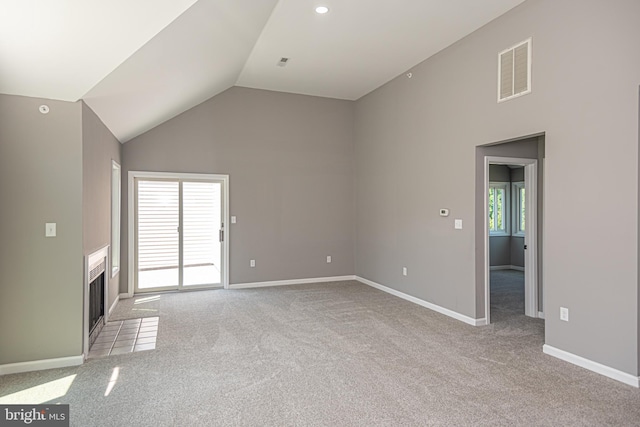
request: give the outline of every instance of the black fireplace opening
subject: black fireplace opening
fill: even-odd
[[[105,274],[104,261],[102,264],[91,270],[89,288],[89,302],[88,306],[89,314],[89,344],[92,345],[95,341],[104,324],[105,306],[104,296],[105,292]]]

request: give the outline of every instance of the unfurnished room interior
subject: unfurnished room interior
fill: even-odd
[[[266,0],[0,1],[0,379],[0,425],[42,424],[45,416],[71,426],[492,425],[640,425],[640,134],[640,3],[636,0],[434,0],[364,1]]]

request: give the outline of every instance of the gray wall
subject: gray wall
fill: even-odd
[[[237,216],[237,223],[230,226],[230,284],[239,283],[354,274],[353,206],[353,102],[235,87],[126,143],[123,147],[123,167],[125,183],[130,170],[230,174],[230,213]],[[123,242],[127,242],[127,185],[123,189]],[[127,290],[127,269],[125,261],[121,273],[121,292]],[[249,268],[250,259],[256,259],[256,268]],[[123,243],[123,260],[127,259],[127,247]],[[326,255],[332,255],[332,264],[326,264]]]
[[[525,168],[522,167],[518,168],[514,168],[509,170],[510,176],[510,181],[513,182],[524,182],[525,178],[524,177],[524,169]]]
[[[511,236],[509,243],[510,253],[510,265],[524,268],[525,264],[524,255],[524,237]]]
[[[477,236],[475,147],[546,132],[544,222],[545,343],[633,375],[638,375],[638,198],[638,86],[640,82],[640,56],[635,42],[640,39],[640,2],[629,0],[606,2],[598,0],[530,0],[412,69],[413,79],[402,75],[356,102],[356,274],[474,318],[482,318],[483,298],[476,271],[484,267],[475,262],[483,247]],[[496,103],[497,52],[533,36],[533,93],[501,104]],[[616,220],[607,227],[594,227],[611,216],[609,205],[592,196],[605,191],[616,199]],[[560,306],[569,308],[571,322],[561,322],[558,315]],[[452,212],[449,218],[438,217],[438,209],[446,206]],[[465,229],[453,229],[453,218],[463,218]],[[401,266],[409,267],[409,276],[401,276]],[[611,64],[615,64],[615,78],[611,78]]]
[[[512,265],[511,254],[511,236],[490,236],[490,266],[507,266]]]
[[[0,338],[0,364],[79,355],[82,353],[82,321],[83,307],[82,280],[83,267],[82,254],[82,148],[81,104],[6,95],[0,95],[0,219]],[[57,222],[57,238],[45,238],[45,222]],[[51,111],[46,115],[39,114],[38,107],[42,104],[48,104]]]
[[[490,165],[489,170],[489,180],[492,182],[511,182],[511,175],[509,167],[506,165]]]
[[[83,179],[82,183],[83,193],[83,252],[85,256],[90,254],[106,245],[111,245],[111,183],[112,159],[121,164],[121,146],[119,142],[90,108],[82,102],[82,128],[83,142],[82,161]],[[119,292],[119,273],[109,280],[109,299],[107,309],[112,305]]]

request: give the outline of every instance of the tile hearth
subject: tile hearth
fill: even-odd
[[[147,350],[151,350],[155,349],[158,327],[159,317],[150,317],[146,318],[107,322],[89,351],[88,358],[95,358]]]

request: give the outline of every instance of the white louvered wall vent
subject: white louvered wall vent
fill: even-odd
[[[499,53],[498,58],[499,65],[498,84],[498,102],[500,102],[530,93],[531,91],[531,38],[522,42]]]

